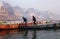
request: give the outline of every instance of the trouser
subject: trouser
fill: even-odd
[[[27,22],[25,22],[25,26],[27,26]]]
[[[33,23],[33,24],[37,25],[35,20]]]

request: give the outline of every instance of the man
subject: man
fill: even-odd
[[[27,26],[27,18],[23,17],[22,16],[24,23],[25,21],[25,26]]]
[[[38,25],[36,23],[36,19],[33,15],[32,17],[33,17],[32,21],[33,19],[33,24]]]

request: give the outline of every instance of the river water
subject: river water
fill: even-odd
[[[21,30],[23,31],[19,30],[15,29],[17,30],[1,30],[0,33],[0,39],[60,39],[60,30]]]

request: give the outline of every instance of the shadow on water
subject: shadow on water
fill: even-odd
[[[27,36],[28,32],[28,30],[26,30],[24,36]]]
[[[32,39],[35,39],[36,37],[36,30],[33,31],[33,35]]]
[[[28,38],[28,30],[25,30],[25,32],[23,36],[23,38]],[[36,30],[31,30],[33,31],[32,38],[33,39],[37,38],[36,37]]]
[[[23,37],[24,38],[28,38],[28,30],[25,30]]]
[[[26,38],[27,39],[28,37],[29,30],[24,30],[24,33],[23,38]],[[33,31],[32,38],[33,39],[37,38],[36,37],[36,30],[31,30]],[[20,29],[19,31],[21,31]]]

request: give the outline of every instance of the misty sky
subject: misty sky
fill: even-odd
[[[13,6],[19,6],[25,9],[32,8],[38,9],[44,11],[49,11],[54,13],[58,13],[59,15],[60,11],[60,0],[0,0],[1,1],[3,1],[7,2]]]

